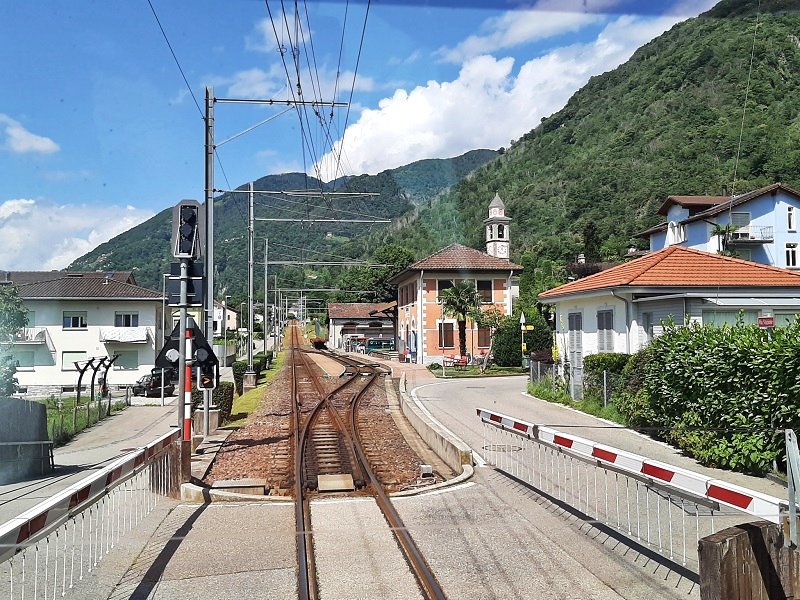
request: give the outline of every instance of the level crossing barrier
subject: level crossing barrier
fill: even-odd
[[[179,488],[180,458],[178,453],[170,451],[171,444],[180,440],[180,431],[175,429],[145,446],[123,455],[106,466],[0,526],[0,598],[14,600],[63,597],[77,588],[79,584],[115,546],[124,535],[134,529],[158,504],[163,497],[175,494]]]
[[[491,465],[581,513],[585,520],[601,523],[694,573],[699,573],[697,545],[701,538],[753,516],[777,524],[788,507],[788,501],[593,441],[485,409],[479,408],[477,414],[484,424],[484,459]]]

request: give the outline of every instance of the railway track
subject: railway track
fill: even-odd
[[[359,420],[359,403],[371,387],[383,375],[380,366],[329,353],[324,354],[345,366],[345,372],[333,389],[326,389],[306,351],[300,347],[300,338],[297,327],[291,327],[292,405],[292,420],[294,432],[295,480],[295,515],[297,530],[298,594],[301,600],[318,598],[309,497],[324,490],[343,491],[361,489],[372,495],[392,532],[417,582],[423,597],[432,600],[445,598],[437,579],[396,511],[373,468],[373,463],[382,466],[378,450],[363,447],[360,434],[367,424]]]

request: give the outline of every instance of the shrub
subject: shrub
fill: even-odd
[[[583,383],[586,396],[603,400],[604,384],[603,375],[606,371],[606,385],[608,389],[613,391],[621,376],[623,370],[630,358],[629,354],[619,353],[600,353],[584,357],[583,368]]]
[[[432,371],[435,370],[441,370],[442,367],[440,363],[435,362],[428,364],[427,368]]]
[[[235,361],[232,365],[233,376],[237,395],[241,396],[243,392],[243,378],[248,366],[246,361]]]
[[[517,367],[521,366],[522,359],[521,342],[521,334],[519,321],[517,317],[510,316],[503,319],[496,333],[493,346],[494,363],[499,366],[504,367]]]
[[[216,406],[220,412],[220,423],[230,418],[233,403],[234,393],[234,384],[228,381],[221,381],[217,387],[212,391],[212,404]],[[192,389],[192,405],[195,410],[202,410],[203,406],[203,390]]]

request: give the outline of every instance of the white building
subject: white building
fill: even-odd
[[[78,382],[78,368],[91,359],[116,358],[109,369],[103,367],[96,373],[95,384],[104,375],[111,389],[131,385],[141,376],[150,373],[163,338],[163,298],[160,293],[138,286],[130,272],[84,272],[78,273],[56,272],[0,272],[0,284],[16,286],[28,312],[28,326],[18,333],[11,349],[18,366],[16,375],[22,395],[39,397],[74,392]],[[86,390],[91,383],[93,369],[89,367],[81,382],[81,387]]]
[[[674,245],[643,257],[541,293],[538,299],[555,307],[556,340],[562,375],[567,368],[574,398],[579,395],[582,384],[583,357],[591,354],[612,352],[633,354],[643,348],[663,330],[663,323],[671,319],[675,324],[694,323],[734,324],[741,319],[746,324],[768,321],[776,326],[785,325],[800,312],[800,273]]]

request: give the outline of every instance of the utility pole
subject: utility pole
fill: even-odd
[[[206,242],[205,257],[206,297],[205,305],[206,309],[206,338],[213,343],[214,331],[213,319],[214,315],[214,231],[213,204],[214,174],[214,111],[213,88],[206,86],[205,111],[205,201],[206,226],[205,237]],[[203,408],[204,412],[203,425],[203,434],[206,439],[210,434],[210,410],[212,394],[212,389],[203,389]]]
[[[248,207],[248,315],[249,319],[248,332],[248,344],[247,355],[248,363],[247,370],[244,375],[244,385],[250,387],[255,387],[257,382],[257,376],[253,367],[254,315],[253,307],[254,251],[254,202],[253,183],[249,182]]]
[[[268,238],[265,238],[264,255],[264,312],[263,329],[262,333],[263,337],[263,350],[266,355],[267,348],[267,328],[269,320],[268,297]]]

